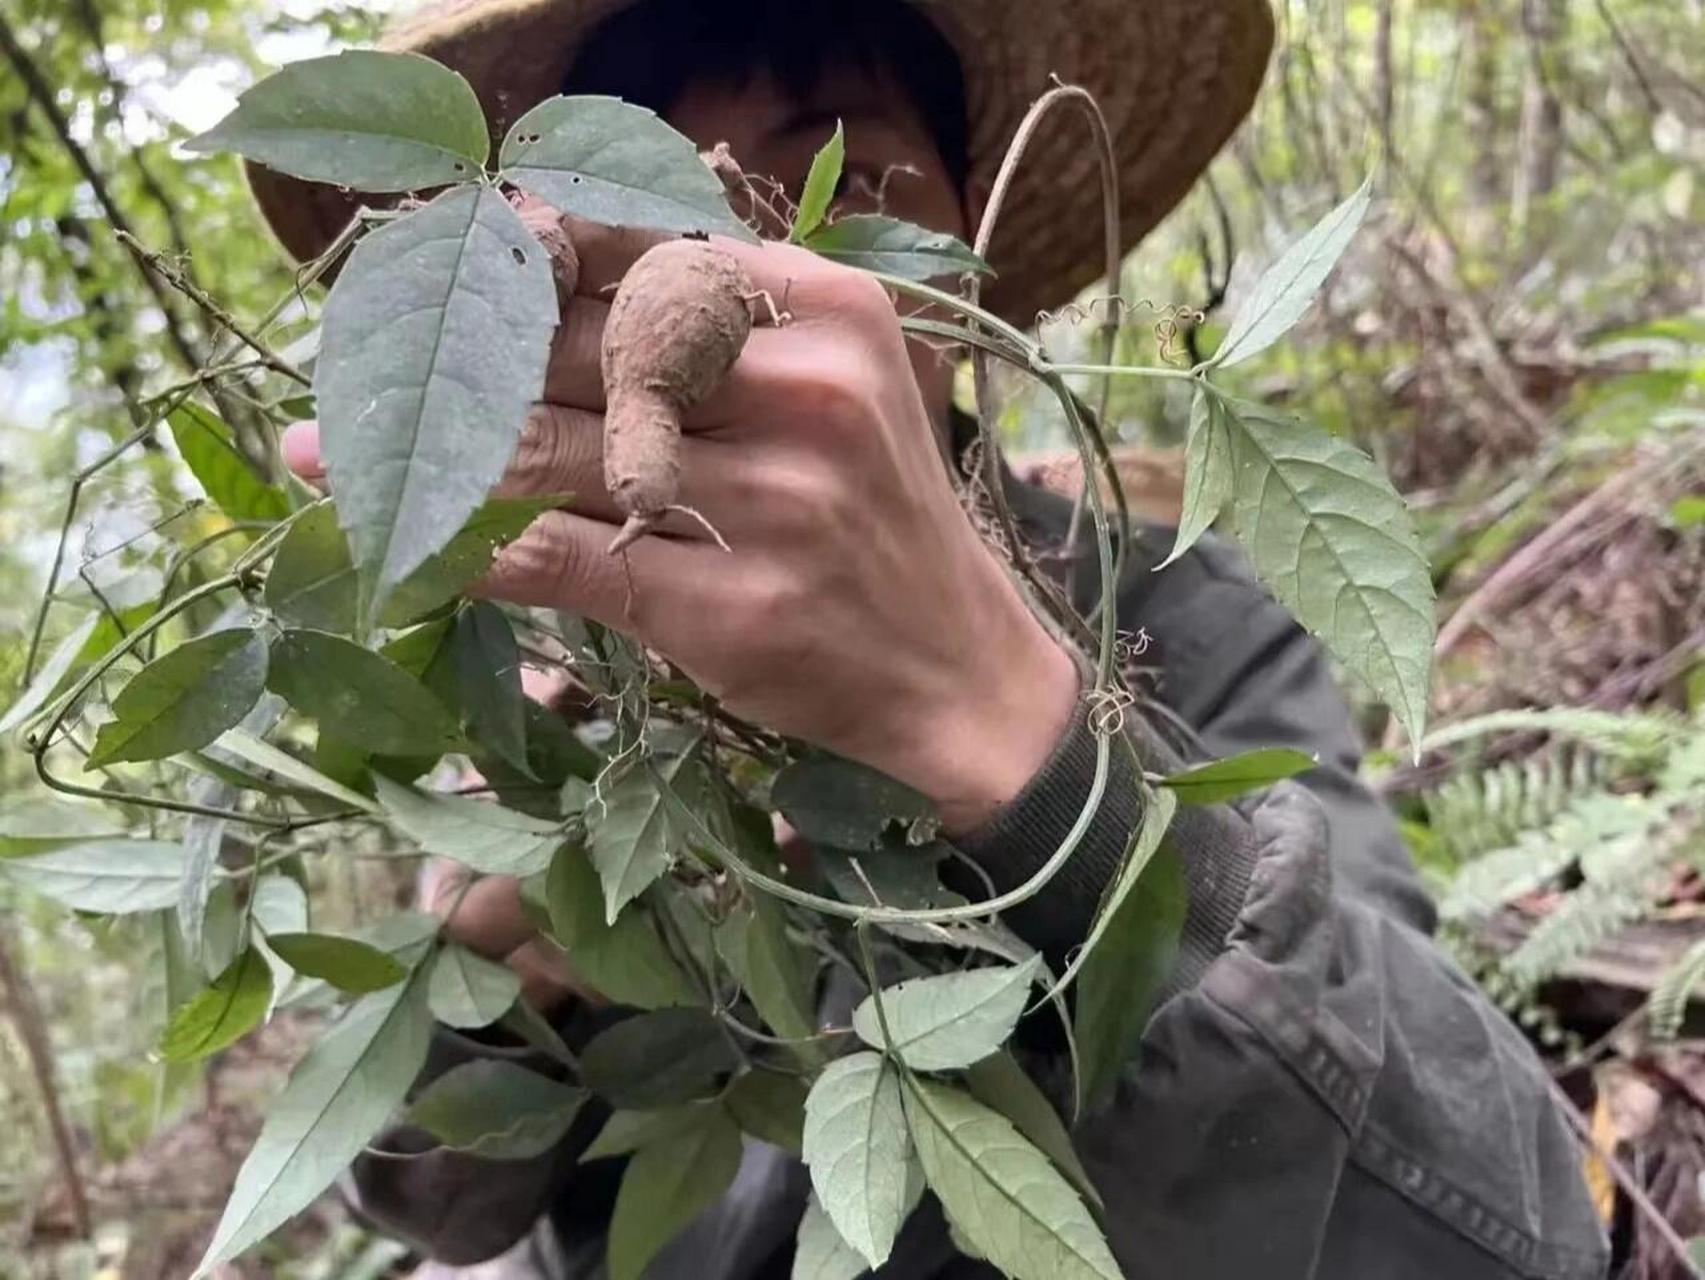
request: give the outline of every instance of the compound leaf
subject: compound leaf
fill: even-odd
[[[439,63],[416,54],[355,50],[293,63],[244,92],[234,110],[210,130],[184,143],[194,152],[233,151],[267,167],[299,178],[374,192],[409,191],[474,180],[481,173],[490,145],[484,113],[471,86],[461,75]]]
[[[366,616],[378,617],[390,592],[452,539],[483,501],[511,458],[529,406],[538,397],[559,312],[548,258],[502,195],[488,187],[454,189],[359,241],[324,306],[322,352],[314,372],[322,448],[340,519],[360,575]]]
[[[588,807],[589,853],[603,885],[606,919],[613,924],[624,905],[646,889],[667,869],[672,858],[686,845],[666,806],[662,786],[672,786],[687,773],[691,752],[661,756],[650,762],[655,768],[633,767],[606,789],[601,803]]]
[[[1002,1051],[973,1064],[964,1074],[965,1085],[977,1099],[1003,1115],[1059,1169],[1086,1199],[1100,1207],[1102,1200],[1081,1163],[1067,1129],[1054,1105],[1009,1051]]]
[[[206,746],[242,720],[264,693],[269,659],[265,641],[257,631],[232,628],[193,639],[143,667],[112,700],[113,720],[101,726],[85,768],[93,768],[117,762],[154,760]]]
[[[718,233],[749,241],[757,238],[728,208],[721,182],[700,158],[692,142],[647,109],[609,96],[574,96],[547,98],[514,122],[500,148],[500,163],[505,179],[567,213],[612,226],[636,226],[687,233]]]
[[[1012,1034],[1040,965],[1039,955],[1020,964],[928,976],[908,980],[881,991],[882,1008],[893,1043],[886,1042],[873,995],[861,1003],[853,1013],[853,1028],[864,1042],[878,1049],[891,1048],[914,1070],[933,1071],[966,1067],[999,1049]]]
[[[644,1009],[693,1004],[696,1000],[680,969],[665,946],[648,911],[626,910],[611,924],[606,918],[598,876],[583,848],[567,844],[555,852],[545,885],[552,937],[562,947],[574,969],[594,989],[612,1001]]]

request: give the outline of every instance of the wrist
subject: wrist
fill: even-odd
[[[928,796],[936,805],[944,833],[950,837],[978,829],[1017,797],[1041,770],[1069,727],[1080,697],[1081,676],[1075,659],[1026,613],[1029,633],[1018,651],[988,665],[989,674],[980,680],[968,671],[957,672],[952,693],[901,742],[890,764],[877,766]]]

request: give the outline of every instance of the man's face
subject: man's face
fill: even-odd
[[[713,83],[690,84],[667,114],[668,121],[703,149],[725,141],[762,196],[770,195],[762,177],[774,180],[790,198],[797,199],[814,155],[833,132],[837,119],[843,124],[846,150],[841,189],[834,209],[839,213],[883,212],[891,216],[969,240],[970,211],[943,164],[930,133],[904,94],[884,77],[846,69],[827,73],[804,102],[789,96],[765,74],[737,88]],[[952,362],[920,342],[911,342],[912,362],[930,417],[944,431],[952,396]],[[766,227],[767,234],[783,232],[786,227]]]

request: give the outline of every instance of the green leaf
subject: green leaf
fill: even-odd
[[[648,1009],[696,1003],[692,991],[661,938],[648,911],[635,909],[623,912],[612,925],[606,918],[598,876],[582,848],[566,845],[558,849],[551,862],[546,888],[552,938],[562,947],[574,969],[594,990],[617,1003]]]
[[[60,683],[82,656],[82,652],[102,619],[102,614],[89,614],[60,642],[38,669],[30,683],[17,697],[0,718],[0,734],[4,734],[24,723],[42,709],[59,687]]]
[[[449,650],[453,670],[456,702],[477,741],[524,773],[531,772],[527,754],[525,700],[522,690],[520,651],[508,617],[495,604],[476,600],[458,615]]]
[[[1230,367],[1264,351],[1291,329],[1302,316],[1358,229],[1371,202],[1371,176],[1351,195],[1311,229],[1288,247],[1258,280],[1211,361],[1213,366]]]
[[[254,925],[265,934],[305,932],[308,924],[309,906],[305,890],[295,879],[283,874],[268,874],[257,879],[251,894],[250,912]]]
[[[798,1041],[815,1035],[818,1029],[814,988],[815,954],[788,938],[785,914],[777,900],[756,892],[716,929],[716,947],[757,1011],[774,1035]]]
[[[363,994],[384,989],[407,977],[407,968],[391,955],[359,939],[319,933],[288,932],[267,934],[267,942],[276,954],[298,974],[323,981],[345,992]]]
[[[209,499],[232,521],[280,521],[290,514],[290,500],[283,489],[265,482],[237,446],[229,427],[219,417],[187,400],[169,413],[168,421],[181,456]]]
[[[739,1129],[720,1108],[704,1108],[695,1115],[692,1124],[664,1141],[647,1145],[632,1157],[624,1173],[610,1221],[608,1244],[608,1280],[637,1280],[656,1253],[706,1207],[721,1197],[732,1183],[740,1163],[742,1148]]]
[[[93,837],[122,836],[121,832],[104,811],[96,807],[32,798],[18,798],[0,802],[0,858],[48,852],[52,849]]]
[[[842,174],[845,152],[843,123],[838,120],[833,135],[815,155],[801,193],[798,207],[789,236],[789,243],[801,244],[819,228],[832,202]]]
[[[444,947],[433,966],[429,988],[429,1000],[432,1013],[438,1021],[455,1028],[476,1028],[488,1026],[502,1018],[520,995],[520,980],[515,971],[496,961],[487,959],[462,946],[453,944]]]
[[[1004,1118],[958,1088],[922,1079],[913,1079],[905,1090],[905,1104],[913,1138],[930,1188],[935,1191],[951,1223],[1000,1271],[1017,1280],[1121,1280],[1122,1274],[1090,1212],[1061,1174]]]
[[[369,812],[378,812],[378,806],[369,798],[342,785],[293,755],[241,728],[229,731],[218,740],[217,746],[255,767],[284,779],[296,785],[319,793],[350,807]]]
[[[710,1101],[656,1110],[639,1111],[619,1110],[612,1113],[595,1139],[580,1156],[581,1163],[629,1154],[653,1143],[673,1136],[675,1132],[694,1123],[698,1113],[706,1108],[719,1109],[718,1102]]]
[[[818,228],[803,241],[805,247],[830,260],[851,267],[920,281],[966,273],[986,274],[991,270],[985,261],[955,237],[883,215],[859,214],[846,216]]]
[[[1051,1101],[1010,1053],[1004,1050],[974,1064],[965,1072],[964,1083],[977,1099],[1004,1116],[1057,1167],[1087,1200],[1100,1208],[1103,1200],[1083,1167],[1063,1121]]]
[[[736,219],[727,205],[721,182],[700,159],[693,143],[649,110],[608,96],[550,97],[525,113],[510,129],[499,150],[503,178],[567,213],[610,226],[636,226],[688,233],[719,233],[755,243],[756,236]]]
[[[347,539],[338,524],[336,511],[328,505],[312,508],[296,519],[282,542],[270,568],[263,597],[268,607],[284,621],[306,628],[348,635],[356,629],[359,586]],[[558,498],[502,498],[487,501],[441,551],[429,558],[396,588],[380,612],[378,624],[385,627],[402,627],[449,602],[486,570],[496,550],[514,539]]]
[[[211,984],[173,1012],[158,1044],[159,1057],[170,1064],[201,1060],[236,1041],[260,1023],[270,1004],[272,984],[268,969],[258,950],[246,948]]]
[[[482,873],[523,877],[546,870],[564,839],[563,824],[516,812],[490,801],[458,796],[426,794],[375,774],[375,793],[396,826],[427,853],[449,858]]]
[[[425,979],[419,970],[409,981],[364,997],[321,1037],[292,1073],[289,1082],[269,1108],[263,1129],[238,1173],[221,1219],[194,1276],[204,1276],[216,1265],[246,1250],[315,1200],[365,1147],[405,1096],[424,1064],[432,1026],[425,998]]]
[[[807,1098],[802,1150],[817,1198],[846,1242],[876,1268],[886,1260],[913,1201],[913,1153],[902,1102],[898,1068],[876,1053],[860,1052],[833,1061],[818,1078]]]
[[[1407,508],[1384,474],[1364,453],[1318,429],[1249,402],[1226,401],[1236,463],[1233,527],[1263,583],[1332,654],[1387,702],[1414,742],[1421,738],[1426,716],[1435,625],[1432,581]]]
[[[807,842],[843,850],[877,850],[884,847],[884,837],[891,825],[906,828],[911,843],[924,843],[935,834],[935,810],[928,798],[882,773],[858,763],[828,755],[813,755],[789,764],[774,777],[771,790],[772,802]]]
[[[379,617],[390,592],[451,540],[484,500],[514,453],[529,405],[538,398],[559,312],[548,258],[502,195],[493,188],[457,188],[360,240],[341,272],[323,310],[324,346],[314,374],[322,447],[341,525],[345,528],[371,616]]]
[[[675,1008],[640,1014],[624,1020],[595,1036],[581,1055],[581,1081],[617,1108],[641,1110],[666,1107],[714,1093],[718,1080],[741,1065],[727,1034],[712,1014],[701,1008]]]
[[[457,749],[463,742],[451,713],[418,682],[390,661],[345,639],[317,631],[287,630],[273,645],[266,685],[301,713],[318,721],[322,729],[380,754],[406,755],[425,751],[444,752]]]
[[[790,1280],[853,1280],[868,1270],[865,1260],[841,1236],[813,1191],[809,1199],[797,1233]]]
[[[488,1059],[462,1063],[431,1082],[411,1104],[405,1121],[428,1131],[444,1145],[489,1160],[523,1160],[537,1157],[554,1148],[567,1132],[588,1095],[585,1090],[563,1084],[507,1061]]]
[[[1160,780],[1160,785],[1172,791],[1181,803],[1196,805],[1217,803],[1268,787],[1275,783],[1315,767],[1319,762],[1314,756],[1289,748],[1263,748],[1244,752],[1176,773]]]
[[[1131,837],[1117,877],[1105,892],[1087,936],[1065,971],[1049,992],[1050,999],[1065,991],[1088,963],[1109,927],[1113,924],[1130,893],[1141,883],[1142,874],[1151,862],[1171,824],[1179,803],[1178,795],[1171,791],[1159,791],[1146,795],[1140,822]]]
[[[176,905],[179,881],[187,866],[187,853],[181,844],[147,840],[108,839],[83,841],[54,848],[44,852],[0,860],[0,873],[24,888],[50,898],[72,909],[102,914],[129,914]]]
[[[662,782],[677,788],[691,780],[690,752],[662,756],[654,760],[657,777],[649,767],[633,766],[603,792],[602,803],[588,809],[589,853],[603,885],[606,919],[613,924],[624,905],[645,890],[667,869],[673,857],[685,849],[685,840],[669,814],[661,790]]]
[[[808,1092],[803,1082],[796,1076],[756,1068],[739,1075],[725,1092],[723,1101],[744,1132],[757,1139],[798,1155],[803,1151],[804,1108]]]
[[[241,94],[237,107],[212,129],[183,144],[193,152],[234,151],[262,165],[299,178],[373,192],[410,191],[475,180],[482,171],[490,146],[483,110],[471,86],[462,76],[437,62],[415,54],[354,50],[291,64]]]
[[[1038,955],[1020,964],[914,978],[882,990],[881,997],[892,1045],[885,1040],[874,997],[867,997],[853,1013],[853,1028],[862,1040],[876,1049],[893,1048],[912,1070],[933,1071],[966,1067],[1000,1048],[1012,1034],[1041,961]]]
[[[1185,468],[1183,502],[1173,549],[1156,570],[1163,569],[1184,555],[1217,520],[1233,493],[1233,448],[1220,399],[1203,386],[1198,386],[1194,396],[1185,447]]]
[[[115,719],[101,726],[85,768],[94,768],[117,762],[154,760],[204,747],[241,721],[265,691],[268,662],[267,644],[258,632],[243,628],[215,632],[185,643],[142,668],[115,697],[112,704]]]
[[[1181,864],[1171,850],[1162,846],[1115,911],[1107,913],[1101,936],[1083,965],[1076,985],[1073,1027],[1078,1048],[1081,1091],[1086,1107],[1093,1108],[1109,1091],[1138,1046],[1159,993],[1172,972],[1188,897]]]

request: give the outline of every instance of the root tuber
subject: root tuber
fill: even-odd
[[[579,277],[579,258],[567,230],[568,218],[550,205],[534,197],[528,196],[520,199],[516,206],[517,213],[528,230],[546,251],[550,261],[559,307],[566,307],[573,296]]]
[[[743,349],[751,328],[749,301],[755,292],[746,271],[727,253],[702,240],[674,240],[652,247],[629,269],[612,302],[603,337],[602,368],[607,400],[604,451],[605,484],[627,521],[608,548],[615,555],[652,530],[668,510],[686,511],[705,524],[703,517],[678,504],[682,418],[685,411],[705,398],[717,385]]]

